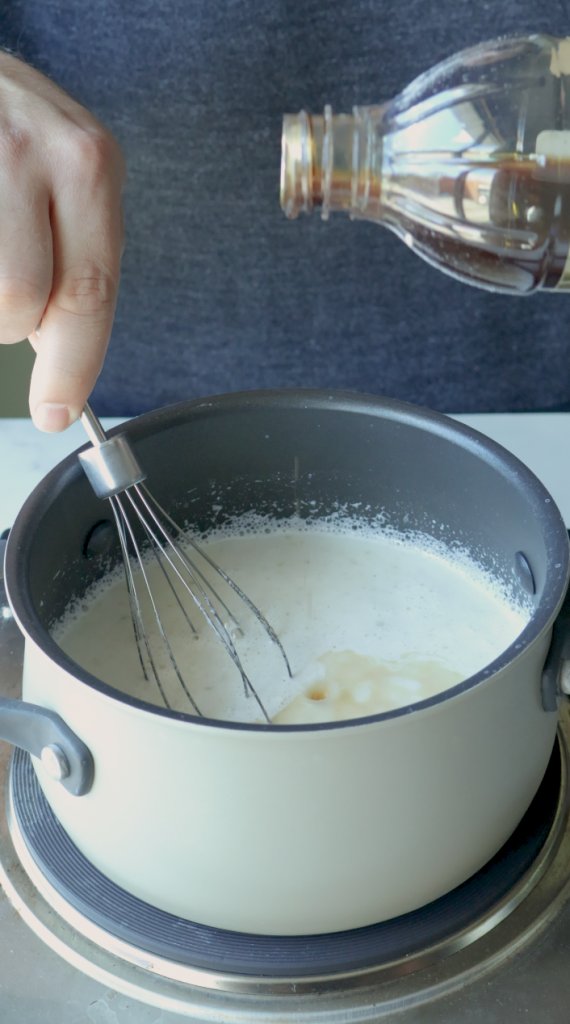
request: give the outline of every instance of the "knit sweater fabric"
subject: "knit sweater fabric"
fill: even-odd
[[[334,214],[327,223],[315,215],[288,222],[279,206],[280,135],[283,112],[320,111],[329,102],[337,113],[391,98],[423,71],[458,50],[503,33],[542,32],[563,37],[570,32],[566,0],[503,0],[501,4],[466,0],[329,0],[255,0],[32,0],[3,0],[0,12],[0,42],[52,78],[102,120],[122,143],[128,167],[125,208],[127,238],[117,312],[108,355],[93,396],[99,414],[127,415],[192,397],[251,388],[313,387],[349,389],[392,396],[445,411],[489,411],[570,408],[570,297],[546,293],[524,298],[487,293],[455,281],[418,259],[397,237],[377,225]]]

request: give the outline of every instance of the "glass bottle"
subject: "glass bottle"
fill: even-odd
[[[320,117],[304,113],[284,116],[281,176],[281,205],[289,218],[319,206],[325,220],[331,211],[345,211],[353,218],[377,221],[397,233],[411,248],[430,263],[459,280],[497,292],[527,294],[540,289],[570,289],[570,39],[534,35],[499,39],[465,50],[420,76],[393,100],[381,106],[355,107],[352,114],[333,115],[328,105]]]

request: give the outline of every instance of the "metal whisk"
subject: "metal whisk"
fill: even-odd
[[[108,439],[96,415],[86,402],[81,421],[94,447],[79,454],[80,461],[97,496],[110,501],[118,533],[123,559],[134,633],[142,670],[146,680],[153,677],[166,707],[170,707],[145,625],[133,567],[135,562],[147,594],[158,631],[173,670],[194,712],[198,715],[202,714],[184,679],[168,640],[148,577],[146,566],[146,550],[150,549],[158,562],[178,606],[191,632],[196,635],[197,631],[186,611],[171,577],[178,581],[224,646],[241,676],[246,697],[253,694],[268,724],[270,719],[261,700],[244,669],[231,636],[243,635],[238,621],[206,575],[205,569],[208,565],[235,593],[253,614],[280,651],[290,677],[291,671],[285,651],[276,633],[260,611],[240,588],[189,535],[182,531],[144,485],[146,474],[140,467],[126,435],[120,434]],[[142,526],[147,545],[144,553],[137,539],[132,517],[136,517]],[[179,538],[192,550],[192,557],[177,543]]]

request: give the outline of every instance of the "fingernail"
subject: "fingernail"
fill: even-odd
[[[36,409],[33,418],[35,425],[41,430],[48,432],[59,432],[65,429],[69,425],[70,417],[69,410],[67,406],[63,404],[51,403],[41,403]]]

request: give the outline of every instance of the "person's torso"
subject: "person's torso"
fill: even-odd
[[[191,397],[224,391],[281,386],[339,388],[381,393],[449,411],[549,408],[570,400],[567,331],[570,303],[566,296],[541,295],[524,300],[489,294],[460,284],[420,261],[386,230],[338,214],[325,223],[315,216],[288,223],[278,204],[281,114],[304,109],[320,112],[327,101],[337,111],[389,99],[418,74],[457,50],[502,33],[529,31],[566,35],[566,19],[545,0],[523,0],[515,6],[405,0],[402,4],[349,0],[339,3],[228,0],[213,5],[205,0],[135,0],[5,0],[0,16],[0,41],[53,78],[112,128],[125,150],[129,171],[125,202],[127,240],[117,315],[108,357],[93,397],[99,413],[128,414]]]

